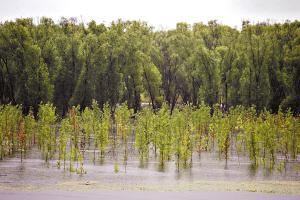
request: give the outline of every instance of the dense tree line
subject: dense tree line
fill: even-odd
[[[125,102],[136,112],[140,109],[142,100],[151,102],[153,109],[160,107],[164,101],[171,107],[171,113],[177,103],[183,103],[198,106],[203,102],[209,106],[223,102],[227,108],[231,106],[242,105],[249,107],[253,104],[259,112],[265,108],[273,112],[277,112],[280,106],[284,109],[290,107],[294,113],[299,113],[300,106],[300,22],[296,21],[292,22],[288,21],[282,24],[271,24],[265,23],[251,24],[245,20],[240,31],[231,27],[219,24],[215,21],[211,21],[207,24],[197,23],[192,26],[186,23],[178,23],[176,29],[164,31],[156,31],[144,22],[136,21],[115,21],[109,26],[91,21],[87,25],[77,22],[75,18],[61,18],[60,22],[55,24],[51,18],[42,18],[38,24],[34,24],[32,19],[28,18],[0,23],[0,104],[6,104],[10,103],[22,105],[24,113],[28,113],[31,106],[36,114],[40,102],[51,102],[57,109],[58,115],[66,115],[70,107],[74,105],[80,105],[80,110],[92,105],[92,99],[96,100],[102,109],[107,101],[114,113],[117,104]]]

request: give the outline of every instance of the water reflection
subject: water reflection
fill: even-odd
[[[258,167],[258,165],[254,164],[250,164],[248,170],[249,168],[249,176],[251,177],[255,177],[257,173]]]
[[[98,157],[94,165],[93,160],[93,151],[85,153],[84,167],[87,173],[81,176],[69,172],[69,165],[67,161],[65,171],[62,164],[60,169],[57,168],[56,160],[50,161],[47,165],[41,158],[39,150],[33,148],[27,155],[22,164],[17,157],[8,158],[0,162],[0,179],[1,183],[6,182],[10,182],[13,184],[26,183],[41,184],[56,183],[62,181],[82,180],[97,181],[108,183],[120,183],[124,184],[129,183],[139,184],[148,183],[155,183],[190,181],[213,180],[239,180],[243,181],[252,180],[293,180],[300,181],[300,176],[299,172],[300,166],[300,162],[296,160],[292,162],[285,162],[279,161],[273,166],[268,163],[257,165],[251,165],[250,161],[245,157],[241,156],[239,159],[233,156],[227,161],[218,159],[218,154],[202,152],[200,160],[197,154],[193,158],[193,165],[189,165],[185,166],[181,163],[178,168],[174,160],[166,161],[163,166],[159,164],[159,158],[155,158],[155,155],[150,155],[148,161],[140,162],[138,155],[130,156],[124,165],[121,160],[120,171],[115,175],[114,168],[115,159],[109,154],[104,157]],[[76,162],[73,166],[76,167]]]

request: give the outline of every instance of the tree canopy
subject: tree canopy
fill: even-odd
[[[291,108],[295,115],[300,112],[300,21],[287,21],[281,24],[270,24],[265,22],[254,24],[244,21],[241,31],[211,20],[208,24],[198,23],[192,25],[185,23],[178,23],[175,30],[157,31],[146,23],[139,21],[126,21],[118,20],[113,22],[108,26],[91,21],[87,24],[80,23],[74,18],[61,18],[57,24],[52,19],[43,17],[38,24],[34,24],[31,18],[16,19],[15,21],[7,21],[0,24],[0,104],[20,104],[23,108],[23,112],[27,114],[31,107],[36,114],[39,104],[48,102],[53,103],[60,115],[66,115],[69,108],[79,104],[82,111],[92,104],[92,99],[96,100],[102,109],[107,101],[113,113],[117,105],[126,102],[136,113],[141,107],[141,102],[150,102],[153,109],[160,108],[164,101],[171,107],[171,113],[177,103],[199,106],[203,103],[212,106],[216,103],[224,103],[226,108],[239,105],[250,106],[254,105],[259,112],[265,108],[276,113],[280,107],[284,109]]]

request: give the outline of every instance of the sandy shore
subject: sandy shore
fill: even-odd
[[[270,194],[262,193],[240,192],[227,192],[205,191],[171,192],[149,192],[127,191],[108,191],[86,192],[74,192],[61,191],[57,192],[0,192],[0,200],[51,200],[97,200],[111,200],[115,199],[130,200],[141,200],[139,199],[148,200],[152,199],[175,200],[179,199],[190,200],[220,200],[218,199],[227,200],[237,199],[250,200],[298,200],[300,196],[293,196]]]

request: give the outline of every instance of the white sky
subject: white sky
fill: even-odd
[[[108,24],[112,21],[120,18],[124,20],[140,20],[145,21],[159,29],[165,29],[174,28],[177,22],[186,22],[190,23],[201,22],[207,23],[208,20],[216,19],[220,23],[235,27],[241,27],[241,23],[243,19],[247,19],[253,22],[263,21],[269,19],[272,21],[281,22],[287,19],[291,20],[300,19],[300,0],[180,0],[90,0],[0,0],[0,21],[11,20],[22,17],[33,17],[35,21],[42,16],[51,17],[56,23],[61,16],[68,17],[77,17],[79,21],[83,20],[86,23],[93,19],[98,22],[104,22]]]

